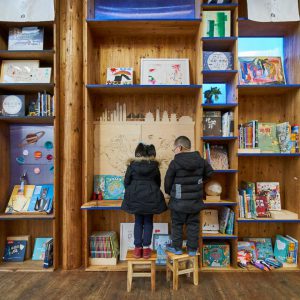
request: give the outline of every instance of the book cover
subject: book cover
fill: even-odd
[[[280,195],[279,182],[258,182],[256,183],[257,189],[257,195],[267,197],[269,210],[281,210],[281,200]]]
[[[283,263],[287,261],[288,252],[289,248],[290,240],[289,240],[281,235],[276,235],[276,238],[274,248],[274,257]]]
[[[166,252],[165,254],[166,247],[170,245],[171,243],[171,236],[168,234],[154,234],[153,237],[153,247],[157,254],[157,258],[156,263],[158,265],[166,265]]]
[[[219,70],[217,71],[224,70],[233,70],[233,54],[230,52],[221,52],[207,51],[203,51],[203,69],[206,70]]]
[[[255,243],[250,241],[238,241],[238,251],[242,251],[248,253],[250,253],[254,261],[258,260],[257,259],[257,257]]]
[[[203,136],[221,136],[222,132],[221,115],[221,111],[206,111],[204,112],[203,123]]]
[[[27,241],[23,240],[7,240],[6,242],[4,254],[3,259],[3,261],[8,262],[20,262],[24,261],[25,257]]]
[[[270,257],[274,258],[274,255],[272,243],[272,239],[270,238],[244,238],[244,241],[254,242],[255,244],[257,259],[261,259],[263,260]]]
[[[203,245],[203,267],[228,267],[230,264],[230,245],[225,243],[208,243]]]
[[[6,239],[6,241],[26,241],[26,250],[25,259],[31,259],[31,239],[30,235],[21,235],[17,236],[8,236]]]
[[[121,176],[117,176],[107,175],[105,178],[105,184],[104,199],[107,200],[123,200],[124,198],[125,189],[124,184],[124,178]]]
[[[47,242],[48,242],[53,238],[44,238],[40,237],[35,239],[34,249],[33,251],[32,260],[39,260],[44,261],[45,257],[45,254]]]
[[[219,227],[218,210],[214,209],[204,209],[206,210],[202,210],[201,214],[202,218],[202,232],[205,233],[218,233],[219,231]]]
[[[31,212],[37,212],[35,211],[51,213],[52,212],[53,204],[54,191],[53,190],[53,184],[50,184],[46,185],[36,185],[28,207],[28,211]]]
[[[294,238],[288,235],[286,235],[286,238],[290,240],[295,243],[294,252],[292,264],[293,263],[297,265],[298,258],[297,260],[298,252],[298,240],[297,240]]]
[[[276,131],[276,123],[258,123],[258,148],[260,148],[262,153],[279,153],[280,151],[279,144]]]
[[[203,11],[202,13],[204,26],[203,27],[203,36],[206,37],[230,37],[231,35],[231,12],[229,11]]]
[[[225,232],[228,222],[230,214],[230,208],[226,207],[222,207],[219,211],[219,229],[220,233],[225,234]]]
[[[269,209],[268,200],[266,196],[261,195],[257,195],[255,200],[256,204],[256,213],[258,218],[270,218],[271,216]]]
[[[228,221],[225,232],[227,234],[232,235],[234,231],[234,219],[235,213],[232,211],[230,211],[230,213]]]
[[[133,68],[119,68],[115,67],[117,68],[107,68],[107,79],[106,84],[109,85],[132,85],[133,83]]]
[[[43,268],[49,268],[53,266],[53,239],[52,239],[46,243],[45,248],[45,256],[43,266]]]
[[[278,140],[280,151],[282,153],[290,153],[291,149],[291,127],[288,121],[283,123],[279,124],[276,125],[276,132]]]
[[[214,170],[225,170],[229,169],[229,165],[228,152],[226,145],[210,145],[210,161],[209,161],[211,165]]]

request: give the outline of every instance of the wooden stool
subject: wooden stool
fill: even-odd
[[[198,270],[199,272],[198,261],[199,253],[197,253],[197,255],[193,257],[188,255],[189,254],[176,255],[170,252],[166,251],[167,256],[166,271],[166,278],[169,283],[171,276],[171,271],[173,274],[173,290],[178,290],[178,279],[179,275],[181,275],[185,274],[190,275],[190,273],[193,273],[193,281],[194,285],[198,285],[199,277],[199,275]],[[179,268],[181,264],[185,264],[185,268],[181,270]]]
[[[127,291],[130,292],[132,287],[132,278],[135,277],[151,277],[151,290],[155,292],[155,283],[156,261],[157,257],[156,252],[152,251],[151,257],[148,259],[140,258],[138,259],[134,258],[132,250],[128,250],[127,253],[126,259],[128,262],[127,283]],[[135,272],[134,267],[136,265],[148,267],[150,267],[150,272]]]

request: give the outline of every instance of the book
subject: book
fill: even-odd
[[[223,52],[207,51],[203,51],[203,70],[219,70],[217,71],[224,70],[233,70],[233,53],[229,52]]]
[[[260,148],[262,153],[280,153],[279,143],[278,140],[276,130],[276,124],[274,123],[258,123],[258,148]]]
[[[276,132],[280,150],[281,153],[290,153],[291,149],[291,127],[288,121],[283,123],[279,124],[276,125]]]
[[[112,231],[102,231],[98,232],[94,232],[90,237],[90,257],[93,258],[107,258],[118,257],[119,253],[119,247],[118,240],[116,232]]]
[[[21,235],[19,236],[8,236],[6,239],[6,241],[26,241],[26,250],[25,259],[30,259],[31,257],[31,239],[30,235]]]
[[[165,251],[167,246],[171,245],[171,236],[168,234],[153,234],[153,247],[156,252],[157,256],[156,264],[159,265],[166,265],[166,255]]]
[[[212,233],[212,234],[220,232],[219,231],[219,227],[218,210],[214,209],[204,209],[206,210],[202,210],[201,214],[202,218],[202,232],[205,233]]]
[[[44,28],[40,27],[11,27],[13,28],[9,28],[8,49],[8,50],[12,51],[21,50],[43,50],[44,32]]]
[[[123,200],[124,198],[125,189],[124,184],[124,178],[123,176],[103,175],[94,175],[94,192],[97,194],[102,193],[104,201],[105,200]]]
[[[54,188],[53,184],[50,184],[46,185],[36,185],[28,207],[28,212],[35,212],[37,211],[42,212],[51,213],[53,208],[53,201],[54,193],[53,188]]]
[[[294,259],[293,256],[294,255],[295,245],[294,241],[291,240],[281,235],[276,235],[276,237],[274,249],[274,257],[283,263],[293,264],[292,263]]]
[[[53,239],[50,239],[45,245],[45,255],[44,259],[43,268],[49,268],[53,266]]]
[[[267,197],[269,210],[281,210],[281,202],[280,195],[279,182],[258,182],[256,183],[257,191],[257,195]]]
[[[221,136],[222,134],[221,114],[221,111],[206,111],[204,112],[203,123],[203,136]]]
[[[255,200],[256,204],[256,213],[258,218],[270,218],[271,216],[269,209],[268,201],[267,197],[262,195],[258,195]]]
[[[257,259],[265,259],[271,257],[273,258],[274,256],[273,248],[272,243],[272,239],[270,238],[245,238],[242,240],[250,242],[254,242],[255,244]]]
[[[25,257],[27,241],[25,240],[7,240],[6,242],[4,254],[3,259],[3,261],[8,262],[20,262],[24,261]]]
[[[214,170],[225,170],[229,169],[229,163],[227,146],[225,145],[209,145],[208,143],[209,151],[209,156],[208,160]]]
[[[230,245],[225,243],[204,243],[203,246],[203,267],[228,267],[230,264]]]
[[[133,68],[116,68],[112,67],[114,68],[107,68],[107,77],[106,84],[109,85],[132,85],[133,83]]]
[[[298,252],[298,246],[299,248],[298,244],[300,244],[297,242],[299,241],[294,238],[288,235],[286,235],[286,238],[290,240],[294,243],[295,247],[294,248],[294,254],[292,255],[293,259],[292,263],[297,265],[298,259],[297,260]]]
[[[228,222],[230,214],[230,210],[231,211],[229,207],[221,207],[219,211],[219,232],[223,234],[225,234],[226,229]]]
[[[257,257],[255,243],[250,241],[238,241],[238,251],[243,251],[247,253],[250,253],[253,260],[256,261],[257,259]]]
[[[298,217],[298,213],[296,213],[286,210],[283,209],[279,210],[272,210],[270,213],[272,218],[274,219],[281,220],[279,219],[286,220],[298,220],[299,216]]]
[[[231,12],[229,11],[223,11],[219,10],[221,11],[203,11],[202,13],[204,26],[203,27],[203,37],[230,37],[231,35]]]
[[[35,239],[34,249],[33,251],[32,260],[37,260],[44,261],[45,257],[45,253],[47,244],[47,242],[53,239],[49,237],[48,238],[40,237]]]
[[[234,231],[234,219],[235,215],[234,211],[231,210],[230,213],[228,220],[228,221],[225,232],[227,234],[232,235]]]

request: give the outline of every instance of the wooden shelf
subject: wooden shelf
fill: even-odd
[[[121,209],[122,201],[123,200],[102,200],[96,201],[98,200],[93,200],[82,205],[81,208],[83,210],[119,210]]]
[[[300,157],[300,153],[238,153],[238,156],[241,157]]]
[[[238,106],[238,103],[227,103],[225,104],[202,104],[202,108],[205,110],[231,110]]]
[[[224,200],[214,201],[208,201],[204,200],[203,203],[204,201],[205,206],[235,206],[239,203],[236,202]]]
[[[217,240],[222,239],[235,239],[239,238],[235,235],[230,235],[218,233],[219,234],[210,234],[204,233],[203,235],[202,233],[202,238],[205,239],[219,239]]]
[[[203,82],[206,83],[223,83],[231,81],[235,76],[238,72],[237,70],[230,70],[218,71],[204,70],[203,72],[202,70],[203,76]]]
[[[227,267],[218,267],[220,268],[214,267],[200,267],[200,272],[230,272],[237,271],[237,268],[231,267],[233,266],[229,266]]]
[[[31,124],[53,124],[54,122],[55,117],[48,117],[30,116],[20,117],[16,117],[0,116],[0,122],[12,123]]]
[[[89,91],[94,94],[113,95],[136,95],[134,94],[140,95],[142,94],[147,95],[151,94],[172,95],[197,95],[202,87],[201,85],[142,85],[124,85],[120,86],[110,85],[90,84],[86,86]]]
[[[242,37],[280,37],[285,36],[290,33],[295,29],[297,28],[299,22],[258,22],[252,21],[246,18],[238,18],[238,28],[239,36]]]
[[[300,271],[300,267],[294,267],[290,266],[292,267],[284,267],[275,269],[271,271],[267,271],[268,273],[275,272],[293,272],[297,271],[298,272]],[[237,270],[241,272],[264,272],[259,269],[255,267],[252,265],[248,265],[247,269],[244,269],[239,267]]]
[[[1,262],[0,265],[0,272],[52,272],[54,271],[53,267],[49,268],[43,268],[43,261],[24,260],[26,261],[22,262]]]
[[[53,61],[54,54],[54,50],[40,50],[32,51],[34,50],[28,51],[18,51],[4,50],[0,50],[0,59],[37,59],[48,63],[52,63]]]
[[[238,173],[238,170],[236,169],[230,169],[226,170],[214,170],[214,173]]]
[[[87,19],[86,21],[90,30],[92,34],[98,37],[105,36],[136,36],[143,35],[141,36],[149,35],[153,36],[158,35],[177,35],[192,36],[196,36],[198,32],[201,20],[199,19],[185,19],[163,20],[107,20]]]
[[[55,219],[55,216],[53,214],[49,214],[35,213],[37,214],[31,213],[27,213],[29,214],[0,214],[0,220],[51,220]]]
[[[237,139],[239,137],[235,136],[230,136],[226,137],[220,136],[204,136],[202,137],[203,141],[232,141]]]
[[[34,27],[36,26],[43,27],[47,28],[52,29],[54,24],[55,24],[55,21],[50,21],[32,22],[12,22],[0,21],[0,28],[7,28],[7,29],[11,27]]]
[[[19,93],[27,92],[31,92],[33,93],[45,91],[49,93],[53,93],[54,85],[55,84],[49,83],[50,84],[42,83],[0,83],[0,92],[21,92]]]
[[[275,85],[239,85],[237,86],[239,90],[239,96],[252,95],[278,95],[287,93],[291,91],[300,89],[300,84],[285,84],[287,85],[279,84]]]
[[[298,219],[294,220],[286,219],[277,219],[265,218],[249,219],[239,218],[238,217],[237,222],[242,223],[300,223],[300,220]]]
[[[206,3],[201,5],[203,10],[233,10],[238,7],[238,3],[221,4],[206,4]]]
[[[227,51],[231,50],[234,46],[237,40],[237,37],[225,37],[221,38],[215,37],[212,38],[208,37],[204,37],[202,38],[203,46],[203,50],[206,51]]]

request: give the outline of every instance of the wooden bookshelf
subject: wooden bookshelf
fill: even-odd
[[[12,117],[0,116],[0,176],[1,180],[0,191],[0,250],[1,254],[0,265],[0,272],[51,272],[57,268],[60,264],[59,243],[60,240],[59,233],[59,134],[60,130],[59,125],[59,103],[58,99],[59,93],[59,38],[59,10],[58,1],[55,1],[56,17],[54,22],[42,22],[32,23],[20,22],[16,23],[10,22],[0,22],[0,29],[1,33],[0,44],[0,60],[7,59],[17,60],[18,59],[35,59],[40,60],[42,66],[52,67],[52,80],[50,84],[38,83],[0,83],[0,94],[4,95],[13,94],[23,94],[31,97],[39,92],[45,91],[54,96],[55,102],[55,111],[56,117]],[[54,190],[53,213],[49,214],[34,213],[22,214],[4,214],[11,193],[10,184],[18,184],[20,182],[10,183],[10,139],[9,137],[10,125],[23,125],[49,125],[53,126],[54,136],[54,155]],[[52,268],[47,269],[43,268],[43,261],[38,261],[26,260],[23,262],[3,262],[2,257],[7,236],[16,236],[19,235],[30,235],[31,239],[31,249],[34,249],[35,238],[40,237],[53,237],[54,241],[54,264]],[[37,26],[44,27],[44,50],[40,51],[8,51],[8,33],[9,27],[15,27]]]

